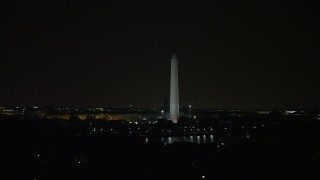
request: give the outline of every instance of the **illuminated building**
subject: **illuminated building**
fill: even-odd
[[[179,116],[179,95],[178,76],[178,62],[177,58],[175,54],[173,54],[171,61],[171,73],[170,92],[170,118],[173,123],[177,123]]]

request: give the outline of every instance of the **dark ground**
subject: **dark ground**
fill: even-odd
[[[315,121],[281,121],[278,126],[252,134],[267,139],[264,141],[245,141],[218,147],[218,143],[204,144],[176,143],[169,145],[153,142],[146,144],[139,137],[119,135],[77,135],[70,130],[66,131],[55,123],[40,124],[24,121],[1,120],[1,172],[2,179],[46,179],[50,180],[65,179],[171,179],[301,179],[320,179],[320,135],[319,137],[320,123]],[[277,141],[267,141],[269,137]],[[228,136],[228,134],[221,135],[217,134],[214,136]]]

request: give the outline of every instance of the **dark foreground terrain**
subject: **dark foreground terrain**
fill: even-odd
[[[277,126],[249,133],[251,137],[239,142],[227,143],[215,142],[202,144],[182,142],[178,143],[166,144],[156,141],[144,142],[145,137],[122,135],[77,133],[77,128],[63,128],[57,123],[39,123],[31,121],[9,120],[2,118],[1,127],[1,179],[35,179],[39,180],[80,179],[92,180],[109,179],[312,179],[316,180],[320,179],[320,125],[319,121],[287,120],[280,120]],[[232,137],[244,136],[240,133],[224,134],[215,133],[214,137]],[[251,140],[255,137],[261,140]]]

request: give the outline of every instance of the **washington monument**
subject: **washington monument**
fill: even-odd
[[[170,92],[170,118],[173,123],[177,123],[179,118],[179,94],[178,75],[178,61],[176,56],[175,53],[174,53],[171,60],[171,73]]]

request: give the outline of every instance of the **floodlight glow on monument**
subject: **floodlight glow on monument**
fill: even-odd
[[[179,118],[179,95],[178,76],[178,62],[177,58],[175,54],[173,54],[171,61],[171,73],[170,92],[170,118],[173,123],[177,123]]]

